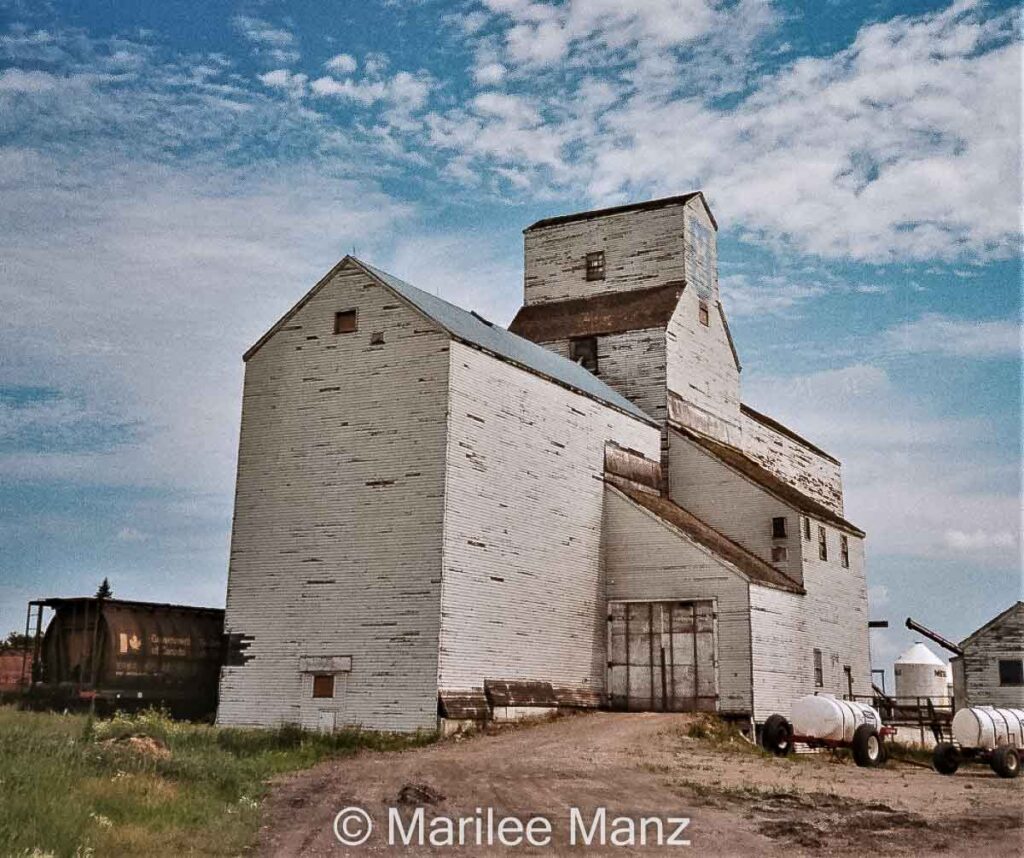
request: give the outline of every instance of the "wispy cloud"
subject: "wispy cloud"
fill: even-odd
[[[272,24],[261,18],[248,15],[238,15],[232,20],[236,29],[252,46],[257,55],[278,63],[292,63],[297,61],[300,55],[297,49],[298,40],[292,31],[284,27]]]
[[[932,313],[892,328],[885,335],[886,345],[894,351],[911,354],[926,354],[951,356],[961,358],[1021,358],[1021,324],[1014,320],[973,320]]]

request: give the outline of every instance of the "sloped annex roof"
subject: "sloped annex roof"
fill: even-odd
[[[341,270],[348,266],[354,266],[403,299],[457,340],[591,398],[602,402],[651,425],[659,425],[629,400],[615,391],[583,367],[505,329],[366,263],[348,254],[242,356],[246,361],[306,303]]]
[[[738,449],[694,432],[673,421],[670,425],[672,429],[698,446],[769,493],[809,516],[827,523],[858,537],[866,536],[863,531],[830,509],[779,478]]]
[[[740,411],[755,420],[787,437],[837,465],[841,464],[838,460],[797,433],[774,419],[757,411],[746,404],[741,404]]]
[[[666,327],[673,313],[685,286],[679,281],[643,289],[526,305],[519,310],[509,327],[510,331],[536,342],[550,342],[571,337],[605,335],[637,330]]]
[[[615,483],[610,483],[631,501],[679,530],[715,555],[733,565],[753,582],[801,594],[805,592],[799,583],[746,549],[668,498]]]
[[[1018,610],[1024,610],[1024,601],[1017,601],[978,628],[960,642],[961,650],[978,636],[995,626],[1012,613]]]
[[[640,202],[550,217],[539,220],[527,227],[524,232],[556,225],[630,212],[649,210],[684,204],[695,198],[699,198],[704,206],[713,225],[718,228],[717,223],[702,191],[693,191],[682,194]]]

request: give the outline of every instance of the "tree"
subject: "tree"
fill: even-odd
[[[113,591],[108,579],[106,576],[103,580],[96,593],[96,598],[101,599],[108,599],[113,597]]]
[[[22,650],[31,648],[33,641],[32,637],[12,630],[4,640],[0,641],[0,651],[7,650]]]

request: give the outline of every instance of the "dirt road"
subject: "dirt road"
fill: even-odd
[[[258,854],[265,856],[495,854],[740,855],[849,854],[1019,856],[1024,848],[1022,817],[1024,779],[1000,780],[988,769],[970,766],[951,778],[903,762],[870,771],[817,755],[784,760],[767,758],[740,744],[690,737],[692,716],[596,713],[485,735],[445,741],[431,747],[395,754],[368,753],[323,765],[281,781],[266,800]],[[487,838],[485,812],[489,806],[497,816],[546,817],[551,828],[549,845],[508,849]],[[332,826],[336,814],[351,804],[365,809],[376,825],[365,845],[346,848],[337,841]],[[388,844],[389,807],[401,811],[397,837],[411,834],[417,844],[416,815],[422,812],[427,843],[423,847]],[[430,845],[429,834],[437,825],[444,845],[448,818],[469,817],[464,846]],[[640,823],[640,817],[688,817],[692,821],[675,839],[691,841],[689,847],[666,843],[679,824],[663,822],[660,847],[656,822]],[[600,846],[600,807],[605,808],[605,846]],[[639,846],[641,829],[647,833],[647,846]],[[347,830],[357,834],[358,819]],[[480,817],[480,837],[473,828]]]

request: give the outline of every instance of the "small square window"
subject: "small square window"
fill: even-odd
[[[570,340],[570,359],[596,375],[598,371],[598,365],[597,342],[596,337],[582,337]]]
[[[333,698],[334,694],[334,674],[320,674],[313,677],[313,698]]]
[[[849,546],[848,537],[845,535],[840,535],[840,545],[841,565],[845,568],[849,568]]]
[[[603,251],[587,253],[585,258],[586,268],[586,280],[591,281],[605,279],[605,255]]]
[[[354,310],[340,311],[335,313],[334,333],[337,334],[351,333],[357,331],[357,312]]]
[[[772,537],[775,539],[786,538],[787,534],[787,519],[784,517],[774,517],[772,520]]]
[[[811,526],[811,522],[809,518],[805,516],[802,520],[803,530],[803,536],[805,540],[810,540],[812,537]]]
[[[818,549],[819,559],[827,562],[828,558],[826,529],[820,525],[818,528]]]
[[[1019,686],[1024,685],[1024,660],[1018,659],[1001,659],[999,662],[999,678],[1001,686]]]
[[[709,309],[706,301],[701,300],[699,303],[698,315],[700,323],[704,326],[709,326]]]
[[[370,339],[370,345],[380,345],[385,343],[385,337],[383,332],[372,332]]]
[[[784,546],[773,546],[771,551],[772,563],[782,563],[788,561],[788,548]]]

